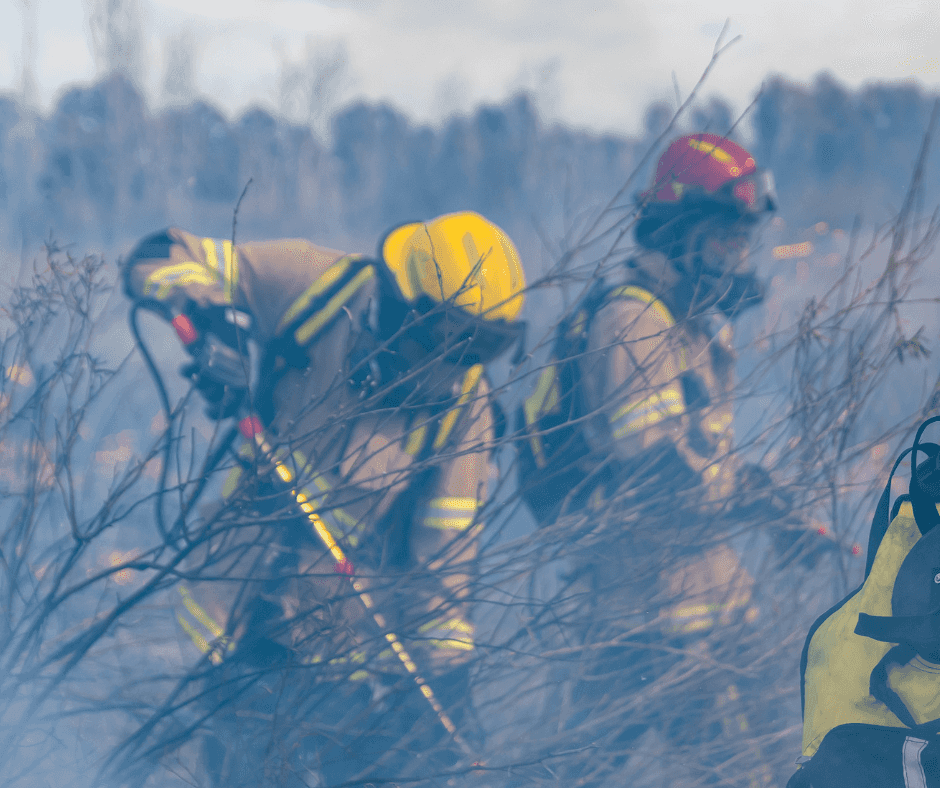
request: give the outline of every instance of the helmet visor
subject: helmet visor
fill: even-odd
[[[745,214],[759,214],[776,210],[777,200],[772,173],[767,170],[759,170],[743,176],[729,183],[722,189],[735,203],[740,211]]]

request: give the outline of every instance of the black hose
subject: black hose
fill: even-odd
[[[157,495],[155,499],[155,517],[158,529],[163,540],[167,543],[181,531],[184,517],[196,502],[203,491],[210,475],[230,447],[238,433],[237,423],[233,425],[226,434],[222,441],[209,458],[204,471],[197,483],[195,489],[171,529],[167,529],[163,507],[163,500],[166,493],[166,481],[172,454],[171,447],[170,431],[172,423],[172,412],[167,391],[159,371],[141,335],[138,324],[138,313],[140,309],[146,308],[156,311],[169,321],[171,318],[164,305],[154,302],[137,302],[131,308],[129,318],[131,331],[151,376],[158,391],[166,422],[165,441]]]

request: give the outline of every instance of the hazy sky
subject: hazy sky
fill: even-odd
[[[92,79],[97,72],[86,21],[88,2],[137,4],[143,37],[139,55],[145,69],[144,86],[150,99],[161,99],[171,40],[188,43],[195,55],[196,89],[233,114],[256,102],[277,108],[280,65],[345,49],[348,56],[337,99],[387,98],[419,119],[436,119],[451,112],[470,109],[482,100],[499,100],[522,86],[536,91],[542,113],[576,125],[629,132],[638,129],[643,109],[653,97],[675,101],[672,73],[684,98],[708,62],[723,21],[731,19],[730,36],[744,36],[718,63],[704,92],[726,96],[736,110],[743,110],[769,72],[805,81],[824,69],[853,86],[872,80],[916,79],[932,87],[940,86],[940,8],[934,0],[790,0],[723,0],[707,3],[684,0],[571,2],[566,0],[158,0],[4,0],[0,1],[0,89],[19,86],[22,60],[24,20],[33,17],[35,75],[45,107],[65,84]]]

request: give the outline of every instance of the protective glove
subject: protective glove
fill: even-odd
[[[796,560],[807,569],[815,569],[822,556],[839,550],[840,546],[824,527],[806,522],[802,514],[794,510],[793,494],[777,484],[766,470],[759,465],[748,463],[740,467],[735,478],[736,495],[733,502],[732,517],[740,520],[752,520],[757,524],[767,527],[773,544],[774,554],[784,567]]]
[[[223,419],[233,416],[243,403],[247,394],[251,367],[248,342],[251,321],[249,314],[228,308],[214,308],[191,310],[191,314],[174,319],[173,325],[194,361],[181,367],[181,374],[191,380],[207,403],[206,415],[214,419]]]
[[[769,473],[761,466],[751,463],[745,463],[736,470],[734,487],[735,491],[731,502],[732,516],[736,519],[762,521],[774,521],[787,517],[793,511],[793,497],[789,492],[775,483]]]

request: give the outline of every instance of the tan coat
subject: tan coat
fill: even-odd
[[[575,354],[566,361],[559,357],[543,372],[535,392],[524,405],[528,444],[523,449],[520,484],[536,512],[544,517],[581,508],[600,511],[602,498],[626,494],[642,506],[654,506],[660,518],[664,507],[680,507],[674,496],[684,488],[694,496],[698,512],[715,513],[732,492],[737,463],[732,453],[732,392],[734,355],[730,322],[713,327],[698,317],[684,317],[668,297],[679,280],[664,256],[651,252],[633,263],[634,275],[589,296],[565,327],[567,335],[558,346]],[[749,603],[752,581],[729,546],[719,545],[685,558],[663,575],[662,610],[671,631],[703,631]],[[570,451],[549,452],[537,442],[555,411],[570,414],[575,434],[566,437]],[[573,459],[579,470],[566,472],[560,468]],[[551,490],[538,482],[545,477],[554,479]],[[550,442],[551,431],[540,437]]]
[[[233,256],[231,244],[173,229],[142,242],[127,261],[126,288],[132,299],[156,299],[178,314],[189,301],[201,307],[230,305],[248,312],[255,321],[253,337],[264,350],[259,394],[268,400],[266,433],[282,461],[293,470],[295,490],[312,503],[361,576],[369,576],[377,606],[405,643],[434,673],[465,661],[473,650],[473,630],[465,600],[473,579],[479,529],[476,513],[486,499],[493,425],[488,386],[480,366],[459,367],[428,355],[384,399],[352,384],[357,362],[351,360],[366,334],[370,310],[383,295],[381,263],[296,240],[239,244]],[[242,509],[227,508],[213,526],[217,532],[198,552],[194,563],[219,580],[183,583],[178,618],[192,640],[217,663],[237,642],[262,641],[286,649],[303,662],[331,662],[348,671],[363,663],[367,652],[387,651],[387,644],[333,559],[286,493],[273,503],[257,499],[273,490],[245,488],[252,475],[235,470],[224,490]],[[245,525],[244,507],[258,507],[257,525]],[[224,527],[237,519],[238,529]],[[241,453],[250,462],[248,446]]]

